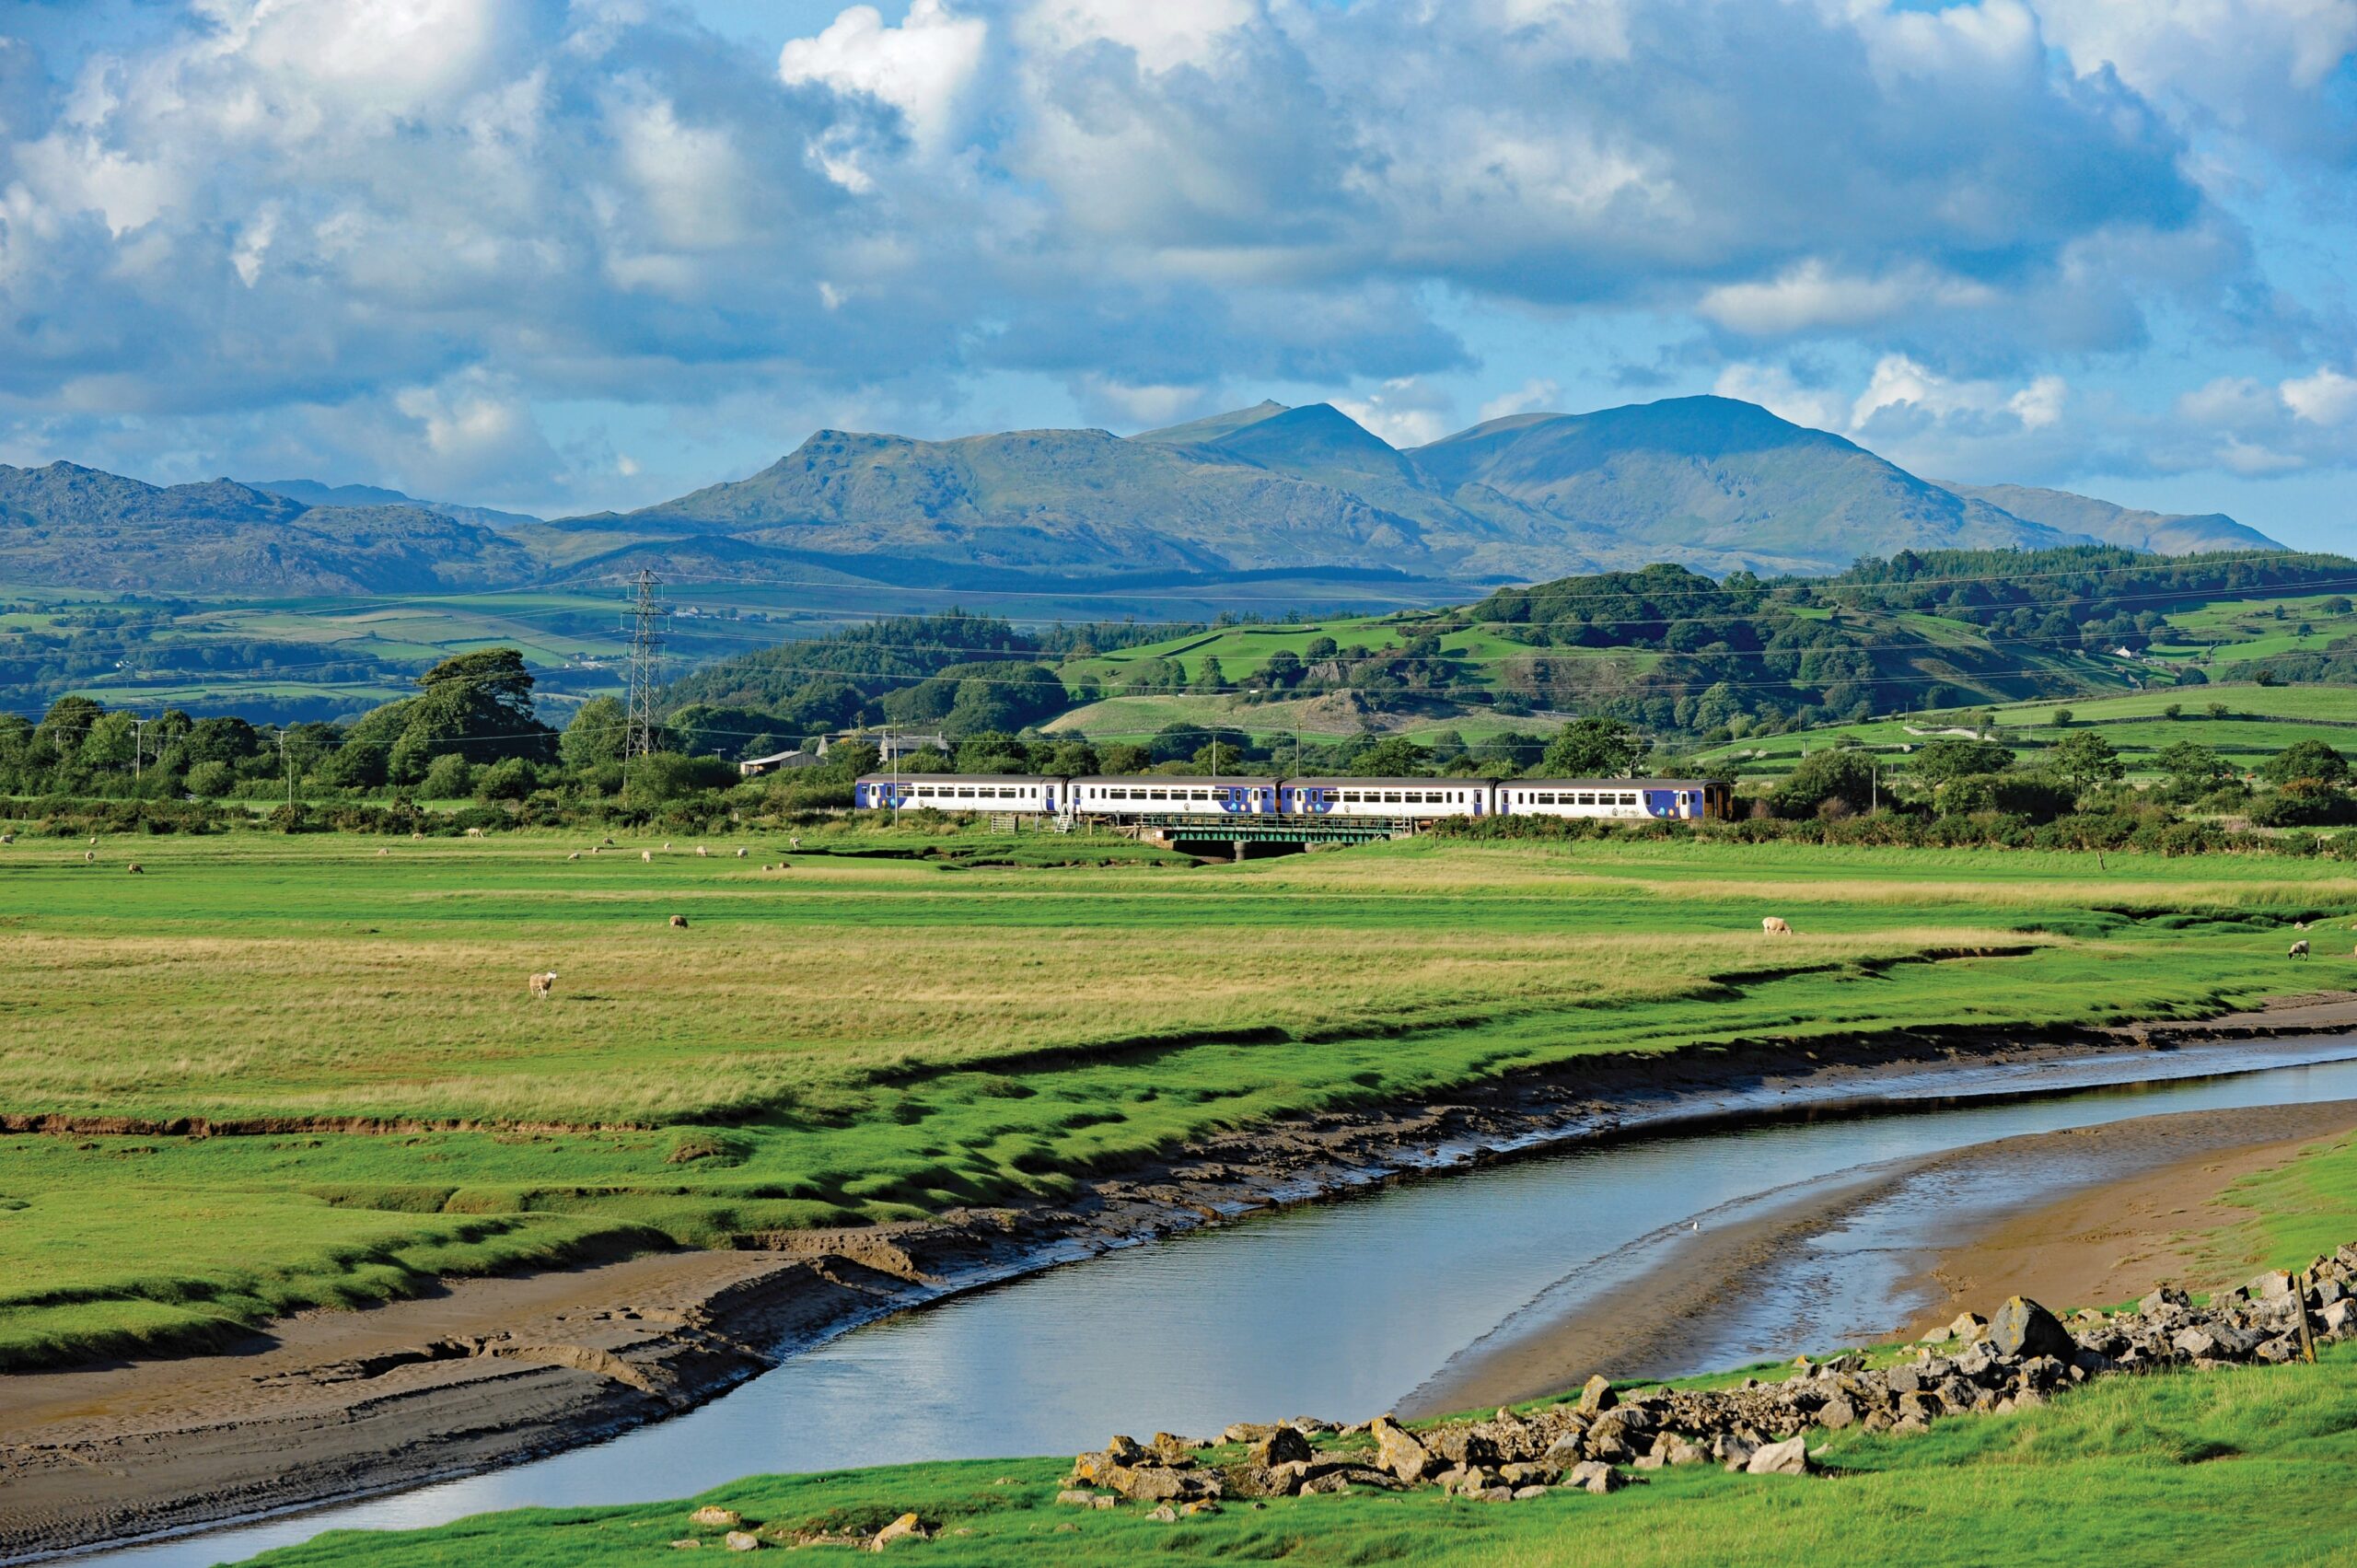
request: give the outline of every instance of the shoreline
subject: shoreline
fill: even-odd
[[[1501,1325],[1400,1403],[1400,1414],[1412,1420],[1538,1399],[1601,1375],[1617,1381],[1693,1376],[1696,1345],[1732,1298],[1776,1284],[1800,1246],[1930,1180],[2018,1191],[1946,1244],[1909,1249],[1898,1297],[1922,1303],[1855,1336],[1831,1330],[1822,1345],[1911,1340],[2014,1293],[2029,1296],[2059,1312],[2131,1300],[2165,1283],[2200,1292],[2246,1276],[2258,1265],[2207,1264],[2184,1249],[2189,1236],[2239,1217],[2213,1201],[2236,1177],[2282,1165],[2306,1148],[2357,1132],[2357,1099],[2167,1113],[2057,1131],[2024,1133],[1859,1170],[1690,1237],[1674,1236],[1665,1256],[1606,1301]],[[2069,1162],[2103,1166],[2101,1177],[2049,1184],[2047,1174]],[[1710,1366],[1733,1367],[1753,1358],[1741,1351],[1702,1353]]]
[[[1088,1184],[1065,1205],[952,1213],[932,1221],[760,1237],[758,1250],[654,1253],[586,1268],[448,1283],[436,1294],[351,1312],[307,1312],[246,1335],[223,1353],[148,1357],[0,1377],[0,1562],[118,1544],[474,1474],[612,1435],[714,1399],[810,1345],[889,1313],[1137,1242],[1268,1210],[1585,1143],[1751,1121],[1887,1114],[1953,1103],[1941,1080],[2005,1074],[2005,1081],[1949,1085],[1979,1100],[2068,1093],[2072,1067],[2221,1044],[2357,1031],[2357,998],[2343,993],[2198,1023],[2004,1035],[1983,1029],[1701,1047],[1666,1056],[1595,1058],[1572,1070],[1492,1081],[1434,1102],[1337,1112],[1226,1135]]]

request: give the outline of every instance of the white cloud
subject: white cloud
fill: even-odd
[[[2297,418],[2316,426],[2343,426],[2357,419],[2357,379],[2324,366],[2309,377],[2284,380],[2279,389],[2283,403]]]
[[[1790,335],[1834,328],[1859,328],[1921,313],[1930,307],[1982,308],[2000,304],[2003,297],[1996,289],[1921,265],[1902,266],[1876,277],[1839,273],[1821,259],[1811,257],[1766,282],[1724,285],[1704,292],[1698,308],[1702,316],[1736,331],[1757,336]]]
[[[1802,385],[1784,366],[1739,362],[1724,367],[1713,387],[1717,395],[1754,402],[1793,424],[1838,433],[1847,428],[1852,400],[1825,388]]]
[[[1454,402],[1445,392],[1415,377],[1388,379],[1364,398],[1335,398],[1334,406],[1396,448],[1426,445],[1455,430]]]
[[[1875,366],[1867,387],[1852,404],[1848,429],[1862,432],[1892,418],[2013,422],[2019,429],[2033,431],[2051,426],[2060,419],[2069,389],[2058,376],[2039,376],[2024,387],[2013,389],[1994,381],[1953,379],[1937,374],[1905,355],[1886,355]]]
[[[2331,91],[2331,81],[2357,50],[2357,0],[2035,0],[2045,35],[2066,52],[2073,67],[2084,75],[2107,70],[2184,119],[2257,137],[2287,149],[2345,155],[2350,126],[2348,99]]]
[[[1552,379],[1532,378],[1518,389],[1492,399],[1482,404],[1478,411],[1477,423],[1485,423],[1520,413],[1554,411],[1561,397],[1561,387]]]
[[[926,151],[937,151],[958,126],[959,105],[988,45],[989,25],[982,17],[958,15],[943,0],[914,0],[900,27],[887,27],[874,6],[852,6],[817,36],[789,41],[782,50],[778,75],[788,84],[821,83],[839,91],[865,94],[895,106],[905,117],[913,139]]]

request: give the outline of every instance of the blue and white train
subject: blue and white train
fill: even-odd
[[[854,784],[854,807],[865,810],[933,808],[945,811],[1051,815],[1120,821],[1178,819],[1370,819],[1415,824],[1452,817],[1528,816],[1682,821],[1724,820],[1734,814],[1733,785],[1722,780],[1521,779],[1508,781],[1449,778],[1097,776],[1068,781],[1041,775],[867,774]]]

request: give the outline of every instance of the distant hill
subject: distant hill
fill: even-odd
[[[490,529],[412,505],[316,506],[225,480],[163,487],[60,461],[36,470],[0,465],[0,580],[44,586],[215,596],[284,597],[319,594],[390,593],[496,585],[522,580],[534,570],[524,551]]]
[[[384,487],[355,484],[331,486],[310,480],[278,480],[252,482],[250,488],[302,502],[307,506],[366,506],[388,505],[414,506],[459,520],[497,529],[536,525],[543,520],[534,516],[452,503],[424,500]]]
[[[2061,530],[2089,535],[2108,543],[2172,555],[2220,551],[2285,548],[2276,540],[2223,514],[2167,515],[2122,507],[2108,502],[2064,492],[2008,484],[1971,486],[1949,483],[1945,487],[1956,494],[2000,507],[2016,517]]]
[[[761,471],[636,511],[546,520],[412,498],[395,491],[296,481],[157,487],[66,464],[6,473],[0,502],[0,581],[240,596],[596,584],[649,566],[677,583],[733,583],[785,592],[795,603],[873,614],[944,606],[944,594],[1071,615],[1213,615],[1225,609],[1459,603],[1500,586],[1670,563],[1708,573],[1829,575],[1860,558],[1950,550],[2043,549],[2107,541],[2165,552],[2271,543],[2226,517],[2162,517],[2051,491],[1934,485],[1841,438],[1726,398],[1695,396],[1580,414],[1518,414],[1403,452],[1331,406],[1266,403],[1124,439],[1102,430],[1027,430],[937,441],[825,429]]]

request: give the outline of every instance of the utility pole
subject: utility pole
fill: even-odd
[[[134,781],[138,780],[141,774],[144,757],[144,719],[134,714],[132,721],[134,726]]]
[[[287,787],[287,804],[291,807],[295,800],[295,781],[293,772],[287,758],[286,748],[287,731],[282,724],[277,730],[277,740],[281,754],[282,771],[284,774]]]
[[[662,612],[655,593],[658,581],[651,570],[642,568],[633,579],[632,633],[628,671],[627,726],[624,751],[625,783],[629,761],[650,755],[654,749],[656,691],[661,644],[659,619]]]

